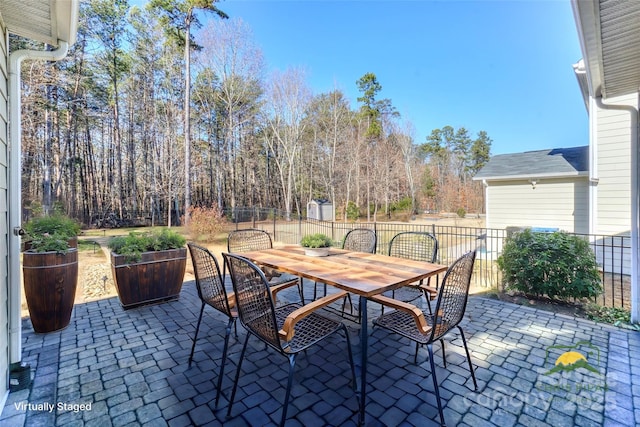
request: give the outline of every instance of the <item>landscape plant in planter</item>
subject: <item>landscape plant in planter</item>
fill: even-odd
[[[77,236],[80,230],[79,224],[74,220],[61,214],[55,214],[50,216],[42,216],[34,218],[24,225],[25,235],[23,258],[23,280],[26,299],[31,321],[35,332],[42,333],[57,331],[64,328],[69,324],[73,308],[77,285],[78,271],[78,261]]]
[[[118,295],[122,306],[126,309],[148,304],[162,302],[177,299],[180,293],[184,277],[186,265],[186,238],[167,228],[160,231],[141,233],[132,232],[127,236],[118,236],[111,239],[108,245],[111,251],[111,264],[113,277]]]
[[[333,240],[329,237],[321,233],[316,234],[308,235],[303,236],[300,242],[301,246],[305,248],[305,254],[309,256],[328,256],[330,248],[333,244]]]

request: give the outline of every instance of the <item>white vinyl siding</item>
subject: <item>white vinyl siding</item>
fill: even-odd
[[[527,180],[500,181],[490,181],[487,190],[487,227],[502,229],[510,226],[555,228],[569,232],[586,233],[588,229],[588,181],[586,177],[569,179],[544,179],[538,180],[535,190]]]
[[[8,80],[8,52],[6,32],[0,16],[0,147],[0,401],[4,402],[1,396],[5,396],[8,389],[9,356],[8,351],[8,290],[9,282],[8,278],[9,260],[8,250],[9,244],[8,207],[9,203],[8,184]]]
[[[598,183],[596,188],[597,194],[597,205],[595,211],[594,231],[598,234],[616,235],[629,233],[631,221],[630,198],[631,187],[630,152],[631,127],[630,113],[626,111],[596,109],[596,127],[597,131],[595,141],[597,145],[597,173]],[[637,104],[637,93],[627,96],[606,100],[608,104]]]

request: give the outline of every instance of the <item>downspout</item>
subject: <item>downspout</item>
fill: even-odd
[[[583,59],[573,65],[574,71],[584,98],[589,120],[589,181],[589,190],[588,233],[595,236],[597,229],[597,187],[599,179],[597,156],[598,152],[597,141],[597,106],[594,98],[591,94],[590,83],[586,70],[584,61]]]
[[[11,53],[9,57],[9,101],[11,105],[9,109],[9,187],[10,191],[9,204],[9,229],[13,231],[9,235],[9,284],[8,288],[9,310],[9,353],[10,363],[21,361],[21,290],[20,257],[19,259],[22,209],[21,198],[21,84],[20,68],[23,60],[59,61],[67,55],[69,44],[65,41],[58,40],[58,49],[51,51],[19,50]]]
[[[490,224],[489,209],[489,185],[486,179],[482,179],[482,183],[485,197],[485,225],[488,229],[488,224]]]
[[[631,117],[631,146],[630,148],[631,164],[631,248],[631,323],[640,323],[640,289],[639,276],[640,253],[639,249],[640,243],[639,235],[640,221],[640,181],[639,154],[640,144],[638,140],[638,109],[630,105],[613,105],[604,103],[601,96],[595,97],[594,98],[598,107],[605,110],[616,110],[629,112]]]

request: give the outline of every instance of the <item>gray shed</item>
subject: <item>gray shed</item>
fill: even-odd
[[[333,221],[335,218],[334,214],[334,210],[332,202],[327,200],[321,199],[315,199],[310,201],[307,205],[307,218],[312,219],[327,221]]]

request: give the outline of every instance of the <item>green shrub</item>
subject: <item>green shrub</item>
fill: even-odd
[[[321,233],[316,234],[303,236],[300,243],[302,247],[313,248],[318,248],[331,247],[333,244],[333,240],[329,237]]]
[[[465,218],[466,214],[466,210],[463,208],[458,208],[456,212],[459,218]]]
[[[68,251],[70,247],[68,242],[69,238],[61,234],[46,234],[39,235],[33,238],[29,242],[29,251],[41,253],[44,252],[50,252],[54,251],[58,253],[64,253]]]
[[[360,216],[360,212],[359,208],[354,202],[350,201],[349,201],[346,208],[346,212],[347,218],[348,220],[353,222],[357,221]]]
[[[598,322],[610,323],[615,325],[624,324],[631,324],[631,316],[629,311],[623,308],[617,307],[605,307],[594,304],[588,304],[585,309],[587,317],[591,320]]]
[[[28,236],[33,238],[45,234],[56,234],[67,238],[68,239],[77,236],[80,230],[80,225],[73,219],[61,214],[56,214],[48,216],[42,216],[34,218],[29,221],[24,225],[24,229],[27,235]]]
[[[565,300],[572,298],[593,298],[602,293],[602,287],[595,256],[585,239],[562,232],[548,233],[534,233],[529,229],[514,234],[506,239],[502,254],[496,261],[503,274],[503,281],[507,289],[519,291],[527,295],[538,296],[546,296],[552,299]]]
[[[36,217],[24,224],[26,239],[30,245],[30,251],[37,252],[46,252],[50,251],[65,252],[69,249],[68,241],[77,236],[80,231],[80,224],[74,220],[60,213]]]
[[[410,213],[413,203],[413,199],[410,197],[405,197],[400,200],[399,201],[390,203],[389,208],[391,212],[401,211],[405,211]]]
[[[141,233],[135,232],[131,232],[126,236],[116,236],[110,239],[108,246],[111,251],[119,255],[125,255],[128,262],[133,263],[139,261],[143,252],[157,251],[182,248],[185,244],[186,240],[183,236],[172,230],[168,229],[163,229],[159,231]]]

